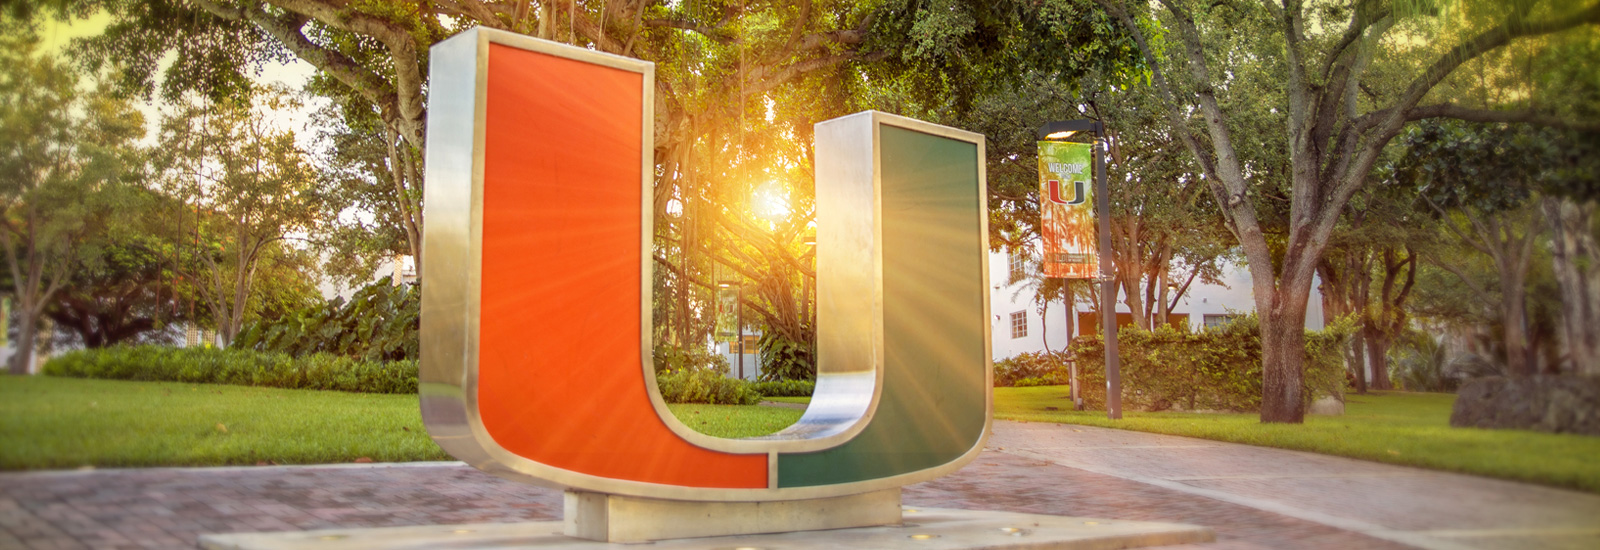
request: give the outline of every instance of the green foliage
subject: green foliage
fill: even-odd
[[[736,405],[754,405],[760,402],[761,394],[755,390],[749,382],[727,377],[725,369],[699,368],[686,368],[657,374],[657,383],[663,399],[669,403],[694,403]]]
[[[1048,354],[1041,352],[1027,352],[994,362],[994,386],[999,387],[1051,385],[1069,384],[1069,371],[1066,363],[1071,360],[1071,356],[1064,352],[1056,352]]]
[[[1150,332],[1126,326],[1117,334],[1124,408],[1157,411],[1180,407],[1187,410],[1257,411],[1261,405],[1262,391],[1261,343],[1258,318],[1251,314],[1214,330],[1191,332],[1164,325]],[[1307,403],[1319,395],[1338,392],[1343,383],[1343,366],[1340,345],[1351,329],[1346,323],[1320,332],[1307,331],[1304,393]],[[1083,387],[1080,393],[1088,408],[1102,408],[1105,400],[1103,345],[1099,336],[1077,338],[1068,349],[1078,362]]]
[[[41,50],[39,38],[29,29],[0,20],[0,76],[0,240],[8,276],[2,289],[16,301],[18,341],[34,342],[38,321],[54,294],[77,270],[100,265],[101,245],[129,219],[138,217],[127,209],[125,191],[142,178],[143,172],[135,167],[142,159],[135,141],[144,134],[144,117],[125,99],[103,89],[81,89],[80,82],[98,82],[97,74],[84,74]],[[11,373],[25,372],[32,359],[33,346],[28,345],[11,356]]]
[[[415,360],[418,356],[420,317],[420,288],[413,285],[394,286],[384,279],[369,284],[354,294],[348,303],[338,298],[319,307],[297,310],[277,319],[261,319],[245,326],[236,338],[233,347],[288,354],[298,357],[321,353],[327,353],[374,361]]]
[[[134,346],[73,351],[53,358],[44,367],[44,374],[63,377],[218,384],[373,393],[411,394],[417,393],[418,366],[415,361],[369,361],[322,353],[295,358],[283,353],[260,352],[242,349],[225,349],[205,347],[179,348],[160,346]]]
[[[762,381],[752,384],[752,388],[764,397],[805,397],[813,395],[815,382],[811,380],[791,380],[778,380]]]
[[[1391,377],[1406,390],[1454,393],[1459,384],[1457,380],[1447,374],[1448,359],[1445,346],[1430,335],[1423,333],[1407,334],[1403,344],[1390,349],[1391,359],[1390,365]]]
[[[758,343],[761,365],[761,380],[767,381],[786,380],[811,380],[816,378],[816,368],[810,346],[802,342],[797,342],[785,337],[777,331],[770,330],[763,333]]]
[[[1059,380],[1053,377],[1048,378],[1040,377],[1028,377],[1016,381],[1012,386],[1019,387],[1034,387],[1060,385]]]
[[[729,372],[730,366],[726,358],[721,355],[699,347],[684,349],[668,345],[658,344],[653,351],[653,362],[655,371],[658,375],[672,371],[703,369],[708,369],[723,373]]]

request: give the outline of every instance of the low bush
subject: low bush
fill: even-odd
[[[657,384],[663,399],[669,403],[692,403],[742,405],[754,405],[760,403],[762,395],[747,381],[727,377],[726,369],[704,368],[686,368],[657,373]]]
[[[811,380],[782,380],[780,381],[763,381],[752,384],[753,389],[765,397],[803,397],[813,395],[815,382]]]
[[[709,369],[727,373],[730,367],[726,358],[720,354],[701,348],[682,349],[674,346],[658,344],[653,350],[653,360],[654,368],[657,374],[688,369]]]
[[[370,361],[323,353],[312,354],[297,358],[284,353],[263,352],[237,348],[225,349],[204,347],[182,348],[146,345],[131,347],[115,347],[74,351],[52,358],[43,368],[44,374],[63,377],[220,384],[372,393],[417,394],[418,365],[415,361]]]
[[[1120,368],[1123,388],[1122,400],[1124,408],[1156,411],[1177,408],[1188,410],[1258,411],[1261,403],[1262,354],[1258,320],[1253,314],[1213,330],[1195,332],[1164,326],[1148,331],[1126,326],[1118,332]],[[1339,324],[1320,332],[1307,331],[1304,392],[1306,404],[1319,395],[1337,393],[1343,382],[1344,370],[1339,345],[1348,333],[1348,327]],[[1105,396],[1103,343],[1097,335],[1076,338],[1069,349],[1078,362],[1083,383],[1081,394],[1089,408],[1103,408]],[[1086,375],[1098,377],[1098,381],[1091,384]]]
[[[994,385],[998,387],[1056,385],[1069,383],[1069,370],[1068,363],[1071,359],[1070,355],[1064,352],[1027,352],[1008,358],[994,362]]]

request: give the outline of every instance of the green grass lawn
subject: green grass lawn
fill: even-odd
[[[793,397],[763,397],[763,401],[770,401],[783,403],[800,404],[809,404],[811,400],[811,396],[795,396]]]
[[[803,410],[777,407],[755,406],[688,404],[668,404],[669,408],[678,419],[697,431],[718,437],[733,438],[750,437],[770,434],[787,427],[799,419]]]
[[[1376,391],[1366,396],[1349,394],[1345,416],[1308,416],[1304,425],[1262,424],[1256,414],[1150,413],[1125,411],[1123,420],[1109,421],[1103,411],[1072,411],[1067,387],[997,388],[995,396],[996,419],[1063,423],[1110,427],[1290,449],[1546,484],[1600,493],[1600,437],[1508,430],[1489,430],[1449,427],[1449,418],[1455,395]]]
[[[0,469],[254,464],[265,461],[283,464],[350,462],[363,457],[381,462],[392,461],[449,460],[448,456],[430,440],[422,426],[416,395],[369,394],[214,385],[57,378],[41,376],[0,376],[0,465]]]
[[[378,462],[444,460],[452,459],[425,434],[415,396],[157,382],[139,382],[64,378],[0,376],[0,469],[169,466],[335,463],[367,458]],[[757,406],[669,405],[675,414],[694,429],[720,437],[746,437],[774,432],[796,421],[801,410]]]

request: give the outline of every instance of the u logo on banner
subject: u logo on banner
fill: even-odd
[[[655,386],[651,340],[653,125],[653,64],[479,27],[445,41],[432,48],[428,133],[421,374],[422,415],[431,436],[452,455],[499,476],[585,491],[675,500],[750,501],[822,498],[892,488],[945,475],[977,457],[989,433],[992,414],[983,136],[882,113],[865,112],[821,123],[816,126],[818,379],[812,403],[798,423],[777,434],[748,440],[709,437],[685,426],[668,411]]]
[[[1051,202],[1068,205],[1075,205],[1084,203],[1086,201],[1085,182],[1081,181],[1076,181],[1072,182],[1074,186],[1074,197],[1070,200],[1063,200],[1060,195],[1060,189],[1061,185],[1059,180],[1050,180],[1047,182],[1049,199]]]

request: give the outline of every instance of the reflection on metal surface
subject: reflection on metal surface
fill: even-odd
[[[676,500],[749,501],[826,498],[885,490],[947,474],[975,457],[987,436],[991,416],[983,138],[978,135],[872,111],[817,125],[819,377],[812,403],[798,424],[771,436],[738,441],[695,433],[668,411],[654,382],[650,324],[653,64],[479,27],[442,42],[431,51],[425,234],[421,383],[422,414],[431,436],[448,452],[479,469],[512,479],[600,493]]]

